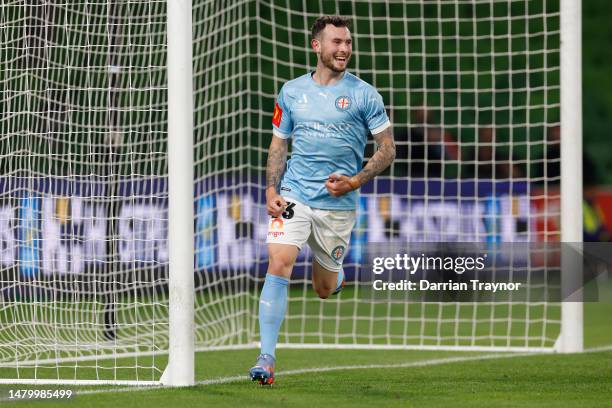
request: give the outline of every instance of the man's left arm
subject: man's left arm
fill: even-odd
[[[330,175],[326,183],[327,189],[331,195],[337,197],[347,193],[358,188],[372,179],[386,169],[393,161],[395,157],[395,147],[391,125],[373,136],[377,144],[378,148],[373,156],[359,173],[351,177],[344,175],[338,175],[334,174]]]

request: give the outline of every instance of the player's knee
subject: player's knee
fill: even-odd
[[[293,265],[293,260],[288,257],[285,257],[281,255],[275,255],[277,256],[270,257],[269,261],[268,272],[273,275],[281,276],[285,276],[291,269]]]
[[[314,289],[318,296],[322,299],[326,299],[330,296],[334,289],[333,287],[323,284],[319,284],[314,286]]]
[[[327,299],[331,293],[331,292],[319,290],[317,293],[320,299]]]

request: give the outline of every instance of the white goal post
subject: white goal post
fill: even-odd
[[[390,170],[363,188],[346,264],[347,284],[340,296],[322,301],[311,290],[310,249],[301,252],[289,290],[288,312],[279,336],[279,348],[397,349],[526,352],[580,352],[583,348],[583,313],[580,290],[565,302],[495,297],[485,302],[417,302],[372,294],[364,255],[369,245],[410,245],[415,242],[582,242],[581,2],[577,0],[362,0],[340,1],[300,0],[90,0],[86,2],[7,0],[0,5],[0,169],[0,384],[110,384],[187,386],[196,383],[195,359],[199,351],[249,349],[258,347],[257,305],[267,263],[267,217],[264,203],[265,165],[274,99],[283,83],[313,69],[315,60],[309,45],[309,27],[319,14],[340,14],[352,17],[353,56],[348,70],[374,85],[382,95],[394,126],[398,156]],[[579,288],[580,267],[564,269],[563,283]],[[559,143],[553,135],[560,126],[560,156],[550,156]],[[370,140],[365,155],[373,153]]]
[[[191,0],[168,1],[167,35],[168,40],[168,174],[169,222],[168,226],[169,258],[169,325],[168,366],[161,380],[164,384],[174,386],[186,386],[193,385],[195,381],[194,362],[194,273],[193,269],[194,249],[193,241],[194,233],[193,223],[194,219],[193,200],[194,195],[193,126],[193,107],[192,4]]]
[[[561,132],[564,136],[561,140],[561,242],[582,243],[583,228],[582,207],[583,193],[582,182],[583,178],[582,159],[582,36],[582,16],[581,1],[561,0],[561,79]],[[574,292],[562,305],[562,319],[559,352],[583,352],[583,316],[582,291]],[[566,274],[563,278],[567,284],[573,287],[581,287],[582,273],[568,274],[573,269],[563,268]],[[561,261],[567,263],[573,261],[566,258]],[[583,265],[576,265],[580,273]]]

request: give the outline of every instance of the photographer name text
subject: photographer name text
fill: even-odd
[[[515,291],[519,289],[522,283],[517,282],[485,282],[475,279],[465,282],[457,282],[453,281],[441,282],[434,282],[423,279],[417,281],[401,280],[397,282],[387,282],[380,280],[376,280],[372,282],[373,289],[377,291],[488,291],[492,292],[503,291]]]

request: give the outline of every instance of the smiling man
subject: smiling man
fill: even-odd
[[[355,223],[355,213],[359,187],[386,169],[396,156],[390,122],[385,110],[382,98],[372,86],[346,71],[353,51],[348,19],[340,16],[324,16],[317,19],[312,28],[311,46],[317,55],[316,70],[286,83],[278,95],[272,118],[273,134],[268,154],[266,196],[267,210],[271,218],[268,229],[269,266],[259,301],[259,320],[261,343],[261,352],[254,367],[250,371],[251,380],[270,385],[274,382],[275,350],[279,331],[286,312],[288,284],[295,261],[303,245],[307,242],[313,252],[313,289],[322,300],[339,292],[344,284],[343,261],[347,251],[351,231]],[[362,169],[366,140],[370,133],[375,140],[379,149]],[[292,139],[292,155],[287,163],[288,139]]]

